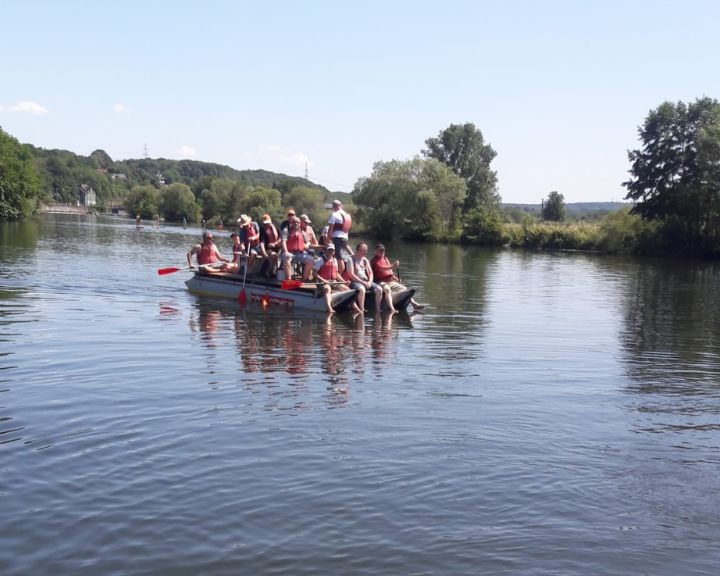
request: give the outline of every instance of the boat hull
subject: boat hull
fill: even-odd
[[[399,290],[392,293],[393,305],[396,310],[401,311],[406,309],[409,305],[415,293],[415,289],[407,288],[409,289]],[[370,311],[375,310],[375,296],[373,291],[367,291],[365,299],[365,310]],[[382,310],[386,310],[388,308],[383,300],[382,306]]]
[[[199,296],[227,299],[240,302],[240,295],[244,288],[246,303],[264,307],[283,308],[289,310],[299,309],[321,312],[326,312],[326,303],[322,294],[315,290],[314,285],[306,286],[291,290],[283,289],[275,282],[248,278],[244,284],[240,275],[228,275],[196,273],[186,281],[186,286],[190,292]],[[344,292],[333,292],[331,296],[334,311],[339,312],[351,307],[355,299],[356,290],[352,290]]]

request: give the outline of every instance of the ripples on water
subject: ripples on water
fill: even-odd
[[[179,263],[194,236],[178,228],[136,230],[125,220],[48,217],[28,229],[4,229],[0,299],[0,497],[5,521],[0,536],[0,570],[4,574],[475,574],[710,574],[716,566],[720,506],[713,497],[718,488],[718,268],[712,265],[674,264],[561,254],[529,254],[433,246],[390,246],[403,262],[403,277],[430,306],[424,315],[377,318],[324,317],[261,310],[195,298],[184,290],[182,273],[158,278],[155,269]]]

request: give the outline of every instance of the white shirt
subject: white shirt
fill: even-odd
[[[332,212],[328,220],[328,225],[332,228],[334,224],[342,225],[345,221],[343,211],[340,209]],[[348,239],[348,233],[338,229],[333,231],[332,238],[341,238]]]

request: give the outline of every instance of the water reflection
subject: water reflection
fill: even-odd
[[[642,262],[627,265],[625,280],[627,284],[623,298],[624,320],[620,335],[621,354],[630,379],[626,390],[642,399],[636,410],[646,416],[638,424],[638,428],[650,432],[693,430],[701,431],[720,427],[717,417],[720,413],[720,297],[717,289],[720,284],[720,268],[714,263]]]
[[[197,300],[189,321],[190,330],[197,333],[206,353],[208,371],[216,378],[234,379],[244,386],[264,385],[271,395],[282,395],[296,399],[321,379],[327,392],[325,400],[334,406],[342,405],[347,401],[353,386],[368,378],[380,378],[391,367],[393,359],[397,356],[401,331],[413,328],[413,317],[405,313],[372,315],[328,315],[298,311],[292,312],[260,309],[250,306],[244,309],[217,301]],[[230,365],[227,354],[231,350],[238,373],[227,370]],[[160,314],[166,314],[171,305],[162,305]]]

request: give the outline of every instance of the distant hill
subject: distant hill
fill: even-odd
[[[104,150],[96,150],[87,157],[64,150],[49,150],[25,144],[32,156],[35,167],[41,179],[43,189],[47,198],[59,202],[75,203],[80,185],[90,186],[96,192],[98,203],[108,205],[120,202],[134,185],[150,185],[158,187],[178,182],[188,185],[197,196],[215,179],[220,178],[232,180],[247,185],[276,189],[284,194],[296,186],[301,186],[322,190],[325,196],[329,198],[330,190],[304,178],[263,170],[237,170],[228,166],[213,163],[191,160],[154,159],[150,158],[121,160],[114,161]]]
[[[566,213],[572,215],[594,212],[614,212],[630,204],[622,202],[577,202],[575,203],[565,203]],[[510,209],[514,208],[519,209],[525,212],[539,214],[541,209],[541,204],[503,203],[501,207]]]

